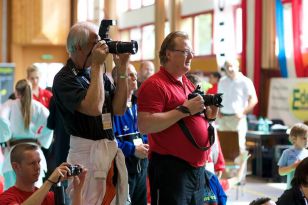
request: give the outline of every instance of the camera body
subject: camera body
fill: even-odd
[[[68,167],[70,171],[70,173],[68,173],[68,176],[76,176],[80,174],[81,174],[82,170],[82,167],[78,165],[69,165]]]
[[[99,30],[99,35],[101,38],[101,39],[105,41],[108,46],[110,54],[111,53],[116,54],[123,53],[127,53],[136,54],[138,51],[138,45],[137,41],[131,40],[131,42],[113,41],[109,38],[109,27],[112,25],[116,25],[116,21],[114,20],[109,20],[103,19],[101,22]]]
[[[217,107],[223,107],[221,103],[222,101],[222,93],[220,93],[213,95],[208,95],[201,91],[201,87],[198,85],[196,89],[193,92],[188,95],[188,99],[191,99],[197,96],[198,94],[201,95],[204,101],[204,106],[211,106],[213,105]]]

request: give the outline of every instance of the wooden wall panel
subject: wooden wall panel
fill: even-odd
[[[39,45],[35,46],[34,45],[31,45],[27,46],[14,46],[14,50],[16,54],[14,57],[13,62],[16,62],[15,82],[21,79],[26,77],[26,70],[28,66],[34,63],[42,62],[47,63],[61,63],[65,64],[68,58],[68,55],[66,51],[65,46],[52,46],[48,45],[44,46]],[[43,54],[47,54],[52,56],[53,58],[49,60],[43,59],[42,60],[42,55],[45,55]]]
[[[71,1],[69,0],[43,0],[42,11],[42,17],[43,21],[42,22],[42,34],[48,39],[49,39],[52,44],[57,45],[65,45],[67,36],[68,33],[71,25],[70,24],[70,17],[71,19],[70,10],[70,5]]]
[[[65,45],[66,41],[66,37],[70,27],[70,0],[52,0],[54,1],[46,0],[12,0],[12,11],[13,15],[12,19],[13,29],[13,43],[25,45],[30,44],[42,44]]]

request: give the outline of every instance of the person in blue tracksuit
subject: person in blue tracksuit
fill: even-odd
[[[205,177],[205,187],[204,200],[204,204],[211,205],[226,205],[227,199],[227,197],[216,175],[205,169],[204,175]]]
[[[147,205],[147,190],[146,186],[147,166],[148,162],[147,158],[148,152],[147,136],[140,134],[137,123],[137,103],[136,96],[132,95],[137,88],[137,73],[133,65],[130,64],[128,67],[128,76],[121,76],[120,74],[116,73],[116,69],[113,69],[112,76],[116,85],[116,83],[118,78],[128,77],[128,94],[127,107],[126,111],[123,116],[119,116],[115,115],[113,119],[113,126],[115,135],[118,143],[118,147],[122,150],[124,154],[128,173],[129,191],[130,198],[131,200],[131,204],[138,205]]]

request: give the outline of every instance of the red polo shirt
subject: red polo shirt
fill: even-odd
[[[33,94],[33,99],[35,99],[35,100],[40,102],[41,103],[47,108],[49,108],[49,106],[50,98],[52,97],[52,93],[50,91],[40,88],[39,89],[39,95],[37,96]]]
[[[138,96],[138,112],[163,113],[175,109],[177,106],[182,105],[187,98],[188,94],[192,92],[195,88],[193,84],[183,75],[183,84],[172,76],[161,66],[160,71],[159,71],[144,82],[139,89]],[[193,166],[196,167],[204,166],[207,157],[207,153],[194,147],[184,134],[177,123],[162,131],[157,133],[148,133],[148,139],[150,147],[150,153],[155,152],[164,155],[171,155],[183,159]],[[208,123],[201,115],[185,117],[184,121],[199,146],[208,146],[208,132],[207,134]]]
[[[14,186],[3,192],[0,196],[0,204],[3,205],[18,205],[22,203],[30,197],[34,192],[29,192],[23,191]],[[45,197],[41,205],[55,205],[54,194],[53,192],[49,192]],[[39,189],[37,188],[36,188],[35,191]]]

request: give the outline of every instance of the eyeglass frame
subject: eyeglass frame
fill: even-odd
[[[186,55],[186,58],[189,54],[190,55],[194,56],[195,54],[195,52],[191,50],[186,49],[184,50],[174,49],[170,49],[171,51],[175,51],[183,53],[185,57]]]

